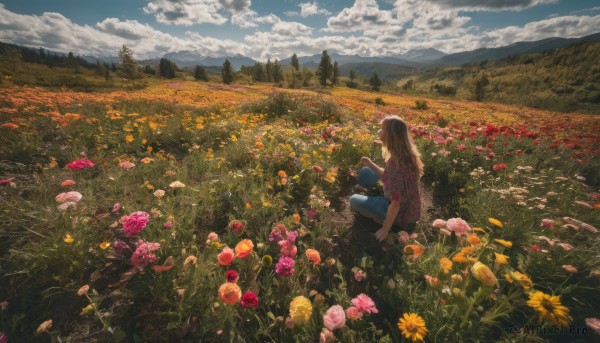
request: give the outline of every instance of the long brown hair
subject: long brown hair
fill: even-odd
[[[416,176],[418,180],[423,174],[423,164],[421,160],[421,155],[418,150],[409,133],[407,124],[402,119],[397,116],[388,116],[382,120],[382,155],[387,162],[393,156],[395,158],[399,168],[407,168],[411,175]]]

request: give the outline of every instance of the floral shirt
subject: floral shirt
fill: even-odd
[[[394,225],[403,226],[418,221],[420,218],[421,203],[420,194],[417,177],[410,175],[405,168],[400,168],[396,165],[395,158],[391,157],[386,164],[382,178],[384,195],[389,201],[395,200],[399,200],[400,204],[400,208],[398,214],[395,219]]]

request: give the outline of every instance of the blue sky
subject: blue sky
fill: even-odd
[[[498,47],[521,41],[537,40],[552,37],[572,38],[600,32],[600,0],[357,0],[335,1],[249,0],[110,0],[96,1],[74,0],[0,0],[0,41],[60,51],[72,51],[81,55],[113,56],[123,44],[131,48],[138,58],[159,57],[167,53],[181,51],[194,51],[204,55],[219,56],[240,54],[264,61],[268,58],[286,58],[296,52],[299,56],[316,54],[324,50],[345,54],[356,54],[364,56],[393,56],[417,48],[435,48],[447,53],[471,50],[482,47]]]

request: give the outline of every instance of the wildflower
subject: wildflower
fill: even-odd
[[[72,202],[76,203],[80,201],[82,199],[82,195],[78,192],[74,191],[69,191],[71,192],[66,192],[58,194],[55,198],[55,200],[59,203]]]
[[[370,297],[363,293],[361,293],[351,301],[352,303],[359,311],[369,313],[378,313],[378,311],[373,301]]]
[[[69,234],[66,234],[65,239],[64,237],[64,242],[70,244],[74,242],[74,238]]]
[[[493,166],[493,170],[495,171],[507,169],[507,165],[503,163],[498,163],[500,164],[494,164]]]
[[[521,286],[522,286],[525,291],[529,291],[533,285],[532,281],[528,276],[517,271],[513,271],[506,274],[505,273],[505,278],[511,283],[515,282],[515,281]]]
[[[228,227],[229,229],[235,233],[239,233],[243,231],[245,227],[245,223],[243,221],[237,220],[233,220],[229,222]]]
[[[481,243],[481,239],[476,235],[475,234],[471,234],[467,236],[467,241],[472,245],[476,245]]]
[[[500,239],[494,239],[494,241],[503,246],[507,248],[511,248],[512,246],[512,242]]]
[[[207,236],[207,243],[210,242],[217,242],[219,239],[218,233],[212,232]]]
[[[548,228],[552,229],[556,228],[554,226],[554,220],[548,219],[543,219],[540,225],[540,226],[544,227],[548,227]]]
[[[111,211],[113,213],[115,213],[121,210],[121,208],[122,208],[120,203],[115,203],[112,208]]]
[[[539,291],[529,294],[530,299],[527,301],[527,305],[533,308],[537,313],[539,317],[539,321],[541,322],[546,319],[552,324],[558,326],[565,326],[569,324],[572,319],[569,315],[569,309],[561,304],[559,296],[552,296]]]
[[[286,172],[282,170],[279,170],[281,171],[277,171],[279,172],[277,173],[279,177],[284,178],[288,177],[287,176]]]
[[[488,218],[488,220],[490,224],[495,226],[499,228],[503,228],[503,223],[500,221],[494,218]]]
[[[411,244],[413,245],[408,245],[404,247],[404,254],[413,257],[411,258],[416,258],[423,255],[425,249],[421,246],[416,244]]]
[[[242,307],[249,308],[257,308],[258,306],[258,298],[254,292],[250,291],[246,291],[248,292],[244,293],[241,299],[241,303]]]
[[[131,262],[134,267],[138,268],[142,268],[148,265],[157,261],[158,259],[156,255],[152,253],[157,250],[161,247],[160,243],[150,242],[145,242],[140,240],[138,243],[138,246],[134,252],[131,257]]]
[[[313,170],[319,173],[323,173],[324,169],[323,171],[323,168],[317,165],[315,165],[314,167],[313,165]]]
[[[135,164],[129,161],[121,161],[118,166],[126,170],[129,170],[136,166],[135,165]]]
[[[585,318],[586,325],[590,328],[596,332],[596,334],[600,335],[600,319],[596,318]]]
[[[242,259],[252,254],[254,245],[253,244],[251,240],[247,239],[243,239],[237,244],[235,248],[236,256],[238,258],[242,258]]]
[[[345,310],[346,316],[348,318],[352,320],[356,320],[362,318],[363,314],[364,313],[357,308],[358,307],[352,306]]]
[[[94,163],[88,159],[79,159],[81,160],[76,160],[69,163],[65,165],[65,168],[68,168],[72,170],[80,170],[86,168],[90,168],[94,167]]]
[[[321,259],[320,255],[318,251],[314,249],[307,249],[305,253],[306,257],[315,265],[320,265],[321,261]]]
[[[237,283],[235,282],[237,282],[239,278],[239,274],[234,270],[228,270],[226,273],[226,278],[227,282]]]
[[[175,189],[180,189],[185,187],[186,185],[179,181],[174,181],[168,186]]]
[[[195,265],[197,262],[197,257],[190,255],[185,260],[183,265]]]
[[[234,251],[230,248],[229,247],[225,247],[222,252],[217,255],[219,265],[226,266],[228,266],[234,261],[235,257]]]
[[[88,304],[87,306],[83,308],[80,314],[82,315],[86,315],[90,313],[94,310],[94,304],[92,303],[93,304]]]
[[[562,268],[566,270],[566,271],[570,273],[575,273],[579,271],[573,266],[571,265],[562,265]]]
[[[7,309],[9,304],[8,301],[4,300],[6,301],[2,301],[0,304],[0,307],[2,310],[3,311]]]
[[[444,220],[440,219],[436,219],[433,223],[432,226],[435,228],[441,228],[445,226],[447,222]]]
[[[475,262],[471,269],[471,271],[475,279],[476,279],[484,285],[487,286],[493,286],[498,282],[496,277],[489,267],[485,265],[480,262]]]
[[[313,310],[310,300],[303,296],[296,296],[290,304],[290,317],[294,324],[302,324],[307,322],[310,318],[312,314]]]
[[[149,157],[146,157],[140,160],[141,163],[148,164],[154,161],[154,159]]]
[[[104,241],[103,242],[99,244],[99,247],[103,250],[107,249],[111,244],[110,242]]]
[[[452,257],[452,262],[457,263],[465,263],[467,262],[467,258],[465,254],[463,252],[459,252]]]
[[[501,264],[508,264],[508,262],[509,256],[497,253],[494,253],[496,258],[495,261],[496,263]]]
[[[161,198],[165,195],[165,191],[160,189],[158,190],[157,190],[152,194],[156,197],[160,199]]]
[[[135,237],[145,228],[149,221],[149,214],[142,211],[138,211],[133,213],[128,216],[123,216],[120,221],[123,223],[123,231],[130,237]]]
[[[273,259],[270,255],[266,255],[262,257],[262,262],[263,266],[268,267],[272,264],[273,260]]]
[[[68,179],[61,182],[61,186],[64,187],[69,187],[74,185],[77,183],[73,180]]]
[[[414,313],[404,313],[402,318],[400,318],[397,325],[406,339],[410,339],[414,342],[419,341],[423,341],[423,339],[428,330],[426,329],[425,322],[420,316]]]
[[[292,258],[296,256],[297,252],[297,247],[289,241],[287,240],[283,240],[279,241],[278,245],[282,246],[281,247],[280,253],[284,256],[292,257]]]
[[[359,282],[360,282],[366,279],[366,273],[361,269],[357,267],[355,267],[351,269],[354,273],[354,279]]]
[[[446,223],[446,227],[451,231],[455,232],[456,235],[459,236],[463,234],[466,234],[467,232],[472,230],[470,226],[469,226],[467,222],[460,218],[450,218]]]
[[[47,320],[40,324],[36,331],[36,335],[38,335],[46,331],[52,327],[52,320],[50,319],[51,320]]]
[[[331,331],[341,328],[345,325],[346,317],[344,310],[340,305],[332,305],[326,312],[323,318],[324,326]]]
[[[68,202],[63,203],[56,208],[61,212],[66,212],[69,208],[73,208],[76,209],[77,207],[77,203],[75,202],[70,201]]]
[[[166,229],[171,229],[173,227],[173,223],[171,221],[167,221],[163,223],[163,227]]]
[[[281,256],[278,261],[278,262],[275,266],[275,268],[277,275],[285,277],[292,275],[294,272],[295,262],[292,258],[284,256]]]
[[[232,305],[240,301],[242,295],[240,287],[235,283],[226,282],[220,286],[218,292],[219,297],[225,304]]]
[[[320,334],[319,339],[319,343],[332,343],[335,341],[335,337],[332,331],[328,331],[330,330],[324,328]]]
[[[295,213],[293,214],[294,222],[297,226],[300,222],[301,218],[299,214],[297,213]]]
[[[89,285],[85,285],[81,287],[77,292],[78,295],[81,296],[86,295],[89,290]]]
[[[424,277],[428,285],[432,287],[433,288],[439,289],[441,286],[441,281],[439,278],[433,277],[429,275],[425,275]]]
[[[440,264],[441,269],[443,270],[445,274],[448,274],[449,272],[452,268],[453,264],[451,260],[447,258],[443,257],[445,258],[441,258],[439,262]]]

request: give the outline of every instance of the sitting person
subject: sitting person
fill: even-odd
[[[349,200],[351,209],[366,217],[370,218],[383,226],[375,232],[375,236],[378,241],[386,240],[393,225],[405,228],[413,224],[420,219],[421,203],[418,182],[423,173],[423,164],[420,159],[420,154],[410,136],[406,123],[397,116],[391,116],[383,119],[381,123],[381,128],[378,132],[379,138],[382,145],[382,153],[386,163],[385,168],[378,167],[369,157],[361,157],[361,163],[366,166],[359,171],[358,182],[361,186],[368,188],[375,186],[378,180],[382,180],[384,196],[367,196],[359,194],[352,195]]]

